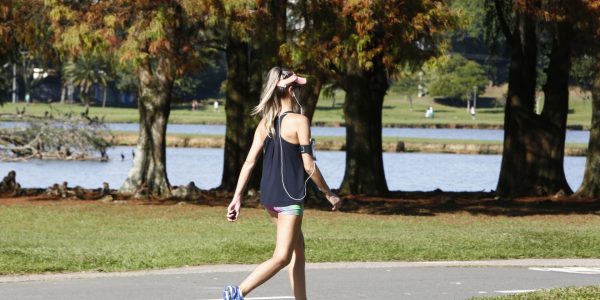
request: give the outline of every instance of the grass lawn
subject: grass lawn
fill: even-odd
[[[183,205],[113,204],[79,201],[51,201],[40,203],[0,199],[0,274],[13,274],[94,270],[101,271],[133,270],[222,263],[258,263],[270,257],[275,243],[275,229],[262,209],[243,208],[241,220],[235,223],[225,222],[225,207],[187,204]],[[600,216],[593,214],[538,215],[523,217],[492,216],[465,213],[440,213],[435,216],[373,215],[323,211],[308,209],[305,214],[303,229],[307,246],[307,259],[312,262],[357,261],[412,261],[529,258],[597,258],[600,252]]]
[[[175,107],[172,108],[169,120],[170,123],[192,124],[219,124],[225,122],[225,114],[222,106],[218,112],[214,112],[212,107],[205,106],[197,111],[193,111],[186,107]],[[104,108],[95,106],[91,106],[89,109],[90,116],[104,117],[106,122],[117,123],[137,123],[139,118],[139,113],[137,108],[124,108],[108,107]],[[72,112],[79,114],[85,110],[85,106],[77,104],[50,104],[37,103],[27,106],[26,113],[32,115],[43,116],[47,110],[55,114]],[[6,103],[0,107],[0,114],[5,113],[15,113],[16,109],[14,104],[10,103]],[[23,103],[15,105],[22,110]]]
[[[539,291],[514,295],[494,297],[483,297],[471,298],[474,300],[476,299],[495,300],[567,300],[600,299],[600,286],[588,286],[586,287],[575,287],[559,288]]]
[[[390,93],[385,99],[383,106],[383,124],[464,124],[469,125],[482,124],[503,125],[504,109],[500,107],[496,108],[479,108],[475,120],[466,112],[466,108],[447,106],[435,103],[431,97],[419,98],[413,97],[413,108],[411,112],[409,103],[404,95]],[[169,123],[196,124],[224,124],[226,119],[223,106],[219,112],[214,112],[211,105],[205,105],[197,111],[191,111],[189,106],[174,106],[169,117]],[[342,108],[344,93],[339,91],[335,96],[335,106],[333,99],[323,97],[319,101],[313,122],[330,125],[343,124],[344,120]],[[574,91],[571,95],[570,107],[571,111],[568,118],[568,124],[573,125],[589,126],[591,118],[591,102],[578,93]],[[106,122],[119,122],[134,123],[138,121],[138,111],[134,108],[112,108],[90,107],[91,116],[105,116]],[[27,109],[27,114],[44,115],[45,111],[51,111],[50,104],[30,104]],[[80,105],[52,104],[52,108],[64,112],[73,111],[77,113],[81,112],[86,108]],[[487,92],[484,96],[498,99],[503,97],[504,90],[497,87]],[[15,113],[15,106],[11,103],[0,106],[0,113]],[[435,119],[424,119],[424,113],[428,106],[432,106],[435,111]],[[23,107],[22,103],[17,106]]]

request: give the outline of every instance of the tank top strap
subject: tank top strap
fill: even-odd
[[[279,125],[275,127],[276,133],[277,134],[279,134],[281,123],[284,117],[290,113],[293,113],[293,111],[285,111],[276,117],[277,119],[277,125]]]

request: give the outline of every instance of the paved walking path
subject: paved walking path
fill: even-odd
[[[330,263],[307,264],[309,299],[467,299],[474,296],[486,296],[507,294],[556,287],[600,284],[600,259],[544,260],[527,259],[519,260],[438,262]],[[206,300],[219,299],[223,285],[241,281],[256,265],[213,265],[172,269],[113,273],[88,272],[61,274],[42,274],[18,276],[0,276],[0,299],[187,299]],[[286,271],[282,271],[270,281],[253,292],[247,299],[293,299],[289,286]]]

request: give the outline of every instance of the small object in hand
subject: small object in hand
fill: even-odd
[[[230,221],[235,221],[237,219],[237,215],[235,211],[233,211],[228,213],[227,218]]]

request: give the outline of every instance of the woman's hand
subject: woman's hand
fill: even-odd
[[[342,203],[342,200],[335,194],[331,192],[325,194],[326,199],[332,204],[332,211],[336,211],[337,210],[341,207]]]
[[[234,196],[229,205],[227,211],[227,217],[228,221],[232,222],[236,221],[239,217],[240,213],[241,201],[241,196]]]

